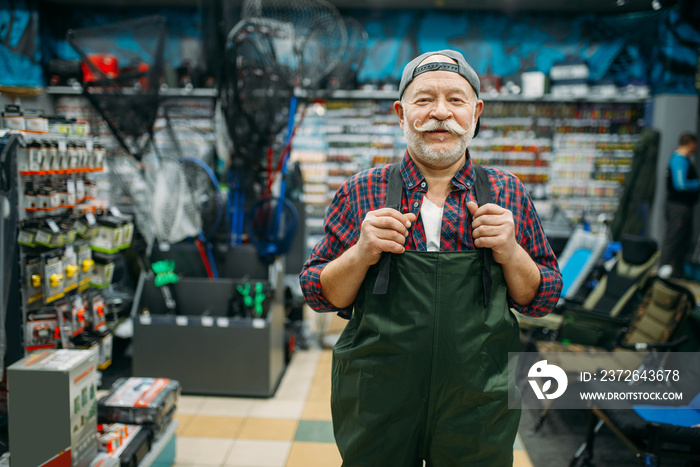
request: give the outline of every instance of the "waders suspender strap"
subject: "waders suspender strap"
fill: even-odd
[[[400,171],[400,163],[393,163],[390,167],[385,206],[401,211],[401,200],[403,189],[403,182]],[[378,295],[382,295],[386,294],[388,286],[389,278],[390,261],[391,255],[389,252],[384,252],[380,258],[379,269],[379,273],[374,286],[373,293]]]
[[[389,178],[385,206],[393,208],[400,211],[401,205],[401,198],[403,190],[403,183],[400,172],[400,164],[396,163],[391,165],[389,173]],[[476,177],[476,183],[475,185],[477,202],[481,205],[493,202],[488,177],[484,168],[478,165],[474,165]],[[373,293],[379,295],[386,294],[388,288],[391,253],[386,252],[382,254],[379,265],[379,272],[374,286]],[[483,263],[482,278],[484,297],[484,306],[488,307],[490,303],[492,281],[491,280],[491,264],[492,254],[491,249],[483,249]]]
[[[474,165],[476,177],[476,181],[475,185],[477,202],[479,206],[493,202],[487,173],[481,165]],[[489,248],[483,248],[483,260],[482,279],[484,298],[484,304],[487,308],[490,303],[492,282],[491,273],[492,250]]]

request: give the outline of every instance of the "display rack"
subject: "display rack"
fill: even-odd
[[[98,191],[93,176],[103,170],[107,150],[100,139],[84,135],[84,128],[79,125],[60,124],[57,128],[67,133],[15,131],[20,141],[13,156],[16,160],[15,174],[17,197],[18,233],[16,238],[6,240],[19,244],[19,279],[20,329],[9,331],[20,333],[22,353],[51,348],[91,348],[98,353],[98,368],[105,369],[111,362],[112,337],[108,327],[108,308],[100,290],[111,285],[115,255],[130,244],[134,226],[130,218],[107,210],[108,202]]]
[[[159,94],[164,97],[193,97],[216,98],[218,95],[218,90],[214,88],[196,88],[192,87],[184,88],[173,88],[165,87],[160,90]],[[78,85],[79,86],[50,86],[45,88],[47,94],[54,95],[82,95],[83,93],[82,87]],[[134,90],[130,91],[128,88],[123,90],[125,94],[137,92]]]
[[[631,168],[634,147],[642,129],[643,101],[611,100],[588,100],[537,102],[497,102],[485,107],[481,134],[472,142],[471,155],[477,163],[499,167],[512,172],[521,179],[534,199],[538,210],[545,211],[553,204],[558,205],[573,224],[587,222],[593,231],[603,230],[614,214],[626,176]]]

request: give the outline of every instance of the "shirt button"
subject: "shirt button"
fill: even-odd
[[[408,182],[408,185],[407,183],[408,188],[413,188],[413,184],[412,182]]]
[[[417,201],[413,203],[413,207],[417,208],[419,205],[419,204]]]
[[[426,182],[423,182],[419,185],[423,188],[425,188],[427,186]]]

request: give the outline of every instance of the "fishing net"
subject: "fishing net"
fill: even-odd
[[[286,71],[281,73],[290,86],[314,91],[339,62],[347,45],[348,37],[343,18],[334,6],[323,0],[298,0],[291,2],[280,0],[244,0],[241,13],[242,19],[257,18],[265,18],[276,21],[279,25],[277,29],[286,28],[288,39],[271,42],[272,54],[270,58]]]
[[[180,160],[180,163],[187,182],[191,191],[193,200],[201,219],[202,226],[201,231],[204,237],[208,240],[213,239],[217,232],[222,222],[225,206],[221,195],[218,181],[215,173],[208,162],[203,159],[195,157],[187,157]]]
[[[119,207],[121,211],[133,215],[137,227],[139,231],[149,245],[155,240],[156,234],[150,208],[153,198],[152,189],[146,180],[138,162],[133,157],[121,154],[106,158],[106,171],[110,179],[110,200]]]
[[[282,76],[284,69],[271,59],[274,53],[271,43],[288,41],[292,34],[288,27],[267,19],[252,18],[239,22],[231,31],[228,37],[226,50],[227,58],[224,70],[224,84],[221,90],[222,103],[228,128],[234,147],[234,156],[245,163],[259,166],[265,162],[264,150],[274,144],[275,139],[287,123],[289,109],[288,104],[294,90]]]
[[[152,16],[101,26],[68,30],[67,40],[81,57],[84,78],[83,93],[103,118],[119,143],[129,153],[139,160],[152,140],[152,130],[160,101],[159,96],[160,83],[164,70],[164,50],[167,31],[165,18]]]
[[[344,22],[347,32],[347,45],[338,63],[331,71],[328,76],[326,88],[331,89],[354,89],[357,84],[357,77],[363,62],[365,55],[368,35],[361,23],[357,19],[350,17],[345,17]]]
[[[147,163],[147,172],[152,190],[151,214],[156,238],[165,243],[176,243],[189,237],[196,237],[202,229],[202,220],[190,186],[179,161],[175,158],[159,156],[151,158]]]
[[[255,245],[262,260],[271,263],[275,256],[288,253],[292,246],[298,223],[298,214],[293,204],[287,199],[272,197],[268,197],[260,199],[253,207],[250,222],[250,241]]]
[[[121,211],[133,215],[139,231],[149,245],[155,240],[166,243],[176,243],[190,237],[196,237],[202,229],[202,219],[190,184],[181,163],[174,158],[156,156],[150,150],[140,162],[129,156],[123,155],[116,155],[107,159],[107,170],[112,182],[110,195],[113,203],[119,206]]]

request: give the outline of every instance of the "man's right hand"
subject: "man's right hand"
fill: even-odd
[[[339,308],[344,308],[352,305],[369,267],[377,263],[384,251],[400,254],[405,251],[404,244],[410,227],[416,219],[416,214],[410,213],[401,214],[397,209],[383,208],[367,213],[362,223],[359,239],[355,244],[338,257],[326,265],[320,276],[322,295],[333,305]]]
[[[382,208],[377,210],[368,212],[362,222],[360,236],[356,245],[357,255],[368,266],[378,263],[383,252],[402,254],[405,250],[404,244],[409,232],[408,230],[416,219],[416,213],[402,213],[392,208]]]

